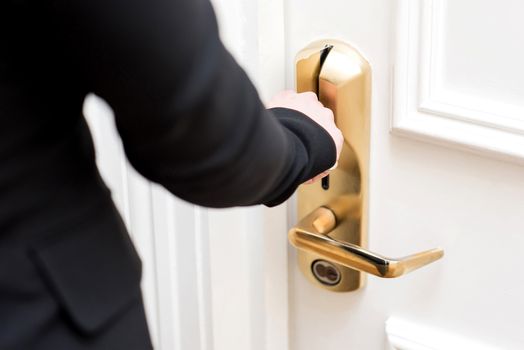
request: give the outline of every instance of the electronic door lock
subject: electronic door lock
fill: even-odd
[[[336,169],[332,170],[329,176],[329,187],[325,183],[299,186],[298,195],[298,211],[299,223],[289,231],[289,242],[298,249],[299,267],[309,280],[326,289],[340,292],[357,290],[365,284],[365,272],[381,277],[391,278],[400,276],[437,260],[443,256],[443,250],[438,248],[398,259],[391,259],[366,250],[368,225],[370,124],[371,69],[368,63],[357,50],[342,42],[334,40],[322,40],[313,43],[298,53],[296,64],[297,92],[311,91],[316,93],[323,104],[334,112],[336,124],[342,132],[345,141]]]

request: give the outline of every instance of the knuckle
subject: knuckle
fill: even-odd
[[[306,92],[304,92],[299,95],[301,95],[308,98],[313,98],[318,101],[317,96],[314,92],[308,91]]]
[[[326,117],[330,119],[334,119],[334,114],[332,110],[325,108],[324,109],[324,113]]]

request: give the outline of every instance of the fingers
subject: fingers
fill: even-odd
[[[269,108],[278,107],[290,108],[301,112],[324,128],[329,133],[335,144],[337,155],[336,159],[338,160],[343,144],[343,136],[342,134],[336,125],[333,111],[323,105],[318,99],[317,95],[312,92],[307,92],[297,93],[292,90],[285,90],[275,96],[275,98],[269,102],[268,106]]]
[[[314,92],[308,91],[307,92],[303,92],[298,94],[300,96],[313,100],[318,101],[318,97]]]

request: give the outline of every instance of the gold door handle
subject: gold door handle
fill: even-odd
[[[300,270],[313,283],[329,291],[344,292],[356,290],[364,286],[367,273],[388,278],[400,276],[430,263],[442,257],[444,252],[440,249],[434,249],[398,259],[388,258],[367,250],[370,194],[369,190],[371,134],[371,67],[365,58],[355,49],[346,43],[335,40],[321,40],[311,44],[299,52],[296,61],[296,86],[298,92],[312,91],[317,94],[321,102],[334,112],[335,120],[344,137],[344,143],[338,163],[338,167],[330,172],[329,178],[319,183],[301,186],[297,192],[297,213],[300,220],[297,226],[290,231],[288,236],[291,244],[299,249],[297,256]]]
[[[379,277],[388,278],[393,278],[401,276],[441,258],[444,253],[442,249],[437,248],[396,259],[386,257],[372,252],[357,245],[341,241],[328,236],[345,218],[358,216],[358,198],[350,196],[342,196],[326,205],[318,208],[305,217],[294,227],[289,232],[288,237],[290,242],[297,248],[317,255],[327,260],[355,270],[369,273]]]

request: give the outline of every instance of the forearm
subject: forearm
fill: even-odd
[[[275,205],[288,198],[299,184],[334,164],[336,155],[333,143],[328,134],[318,125],[297,111],[281,109],[272,112],[265,109],[248,77],[221,44],[211,5],[207,1],[195,0],[175,1],[159,0],[145,1],[93,0],[89,2],[56,2],[57,14],[65,24],[66,38],[73,57],[78,60],[79,74],[86,82],[86,88],[104,98],[113,107],[117,126],[130,161],[144,176],[161,184],[176,195],[196,204],[215,207],[261,204]]]

